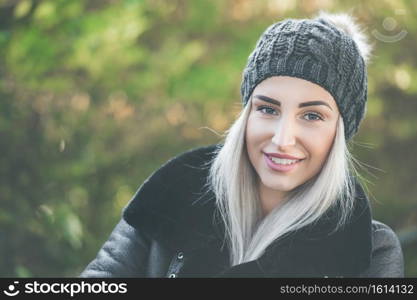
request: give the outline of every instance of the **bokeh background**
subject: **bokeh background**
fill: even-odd
[[[374,47],[373,58],[369,66],[369,92],[368,113],[352,146],[353,154],[366,166],[361,171],[368,180],[374,218],[391,226],[400,237],[405,257],[407,277],[417,277],[417,117],[417,1],[356,1],[228,0],[0,0],[0,258],[0,277],[64,277],[77,276],[95,255],[121,216],[121,211],[144,180],[165,161],[182,152],[195,147],[216,143],[234,119],[241,108],[239,92],[242,70],[257,39],[267,26],[281,19],[313,17],[321,8],[332,12],[348,12],[357,17]]]

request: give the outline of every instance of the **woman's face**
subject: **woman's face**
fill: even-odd
[[[259,177],[262,190],[270,195],[274,194],[283,196],[287,193],[315,176],[321,169],[326,159],[334,140],[339,113],[334,99],[325,89],[313,83],[299,78],[284,76],[275,76],[267,79],[257,85],[252,94],[251,109],[246,128],[246,145],[249,158]],[[292,159],[272,159],[265,153],[292,157]]]

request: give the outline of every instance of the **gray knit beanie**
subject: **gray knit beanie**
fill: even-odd
[[[360,123],[366,113],[367,89],[367,76],[365,59],[367,55],[360,48],[360,43],[349,34],[324,18],[319,17],[314,19],[287,19],[269,26],[257,41],[255,48],[249,57],[247,65],[243,72],[243,77],[241,87],[241,93],[243,105],[247,104],[255,87],[261,82],[271,76],[290,76],[304,79],[319,85],[328,91],[334,98],[344,121],[345,133],[345,139],[349,140],[357,131]]]

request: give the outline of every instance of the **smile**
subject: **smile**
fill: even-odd
[[[267,165],[271,170],[282,172],[286,172],[290,171],[296,167],[302,160],[281,159],[275,157],[271,157],[265,154],[263,154]]]

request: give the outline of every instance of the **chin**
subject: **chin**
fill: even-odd
[[[295,187],[289,184],[287,184],[284,182],[273,182],[273,179],[269,179],[271,180],[264,180],[263,183],[265,186],[273,190],[284,192],[288,192],[295,188]]]

